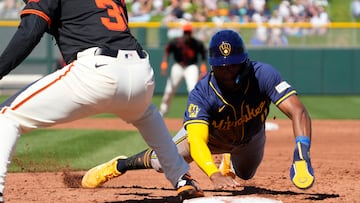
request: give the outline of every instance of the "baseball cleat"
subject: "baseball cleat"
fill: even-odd
[[[85,175],[83,176],[82,181],[82,187],[85,188],[95,188],[116,177],[120,176],[126,172],[119,172],[117,168],[118,161],[124,160],[128,157],[123,156],[119,156],[103,164],[97,166],[87,171]]]
[[[234,172],[232,171],[231,166],[230,154],[228,153],[224,153],[222,158],[221,165],[220,163],[219,169],[222,175],[227,176],[229,176],[233,178],[234,180],[235,178],[236,177]]]
[[[300,161],[295,161],[293,165],[292,166],[292,170],[291,172],[293,175],[292,181],[295,186],[301,189],[306,189],[310,188],[313,184],[314,180],[314,177],[309,170],[307,162],[304,160],[298,160]]]
[[[204,194],[202,190],[196,185],[195,180],[192,179],[190,175],[186,174],[185,175],[181,177],[178,181],[176,185],[177,193],[181,200],[182,201],[186,199],[188,199],[200,197],[204,197]]]

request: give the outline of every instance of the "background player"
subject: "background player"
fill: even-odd
[[[173,55],[174,60],[174,64],[172,65],[170,74],[167,80],[164,92],[160,106],[160,114],[165,115],[168,111],[170,104],[171,106],[172,99],[176,92],[181,82],[185,79],[188,93],[194,88],[199,79],[199,67],[198,65],[199,57],[201,58],[200,73],[200,77],[204,76],[207,72],[206,63],[206,51],[205,47],[203,43],[192,36],[193,29],[191,23],[186,23],[183,27],[183,36],[175,38],[168,42],[165,48],[163,60],[161,64],[161,75],[166,76],[168,65],[168,61],[171,54]]]
[[[154,73],[149,61],[149,57],[129,30],[126,6],[124,1],[102,0],[53,0],[49,1],[41,0],[30,0],[21,13],[21,21],[19,27],[0,58],[0,79],[6,75],[24,60],[38,43],[45,32],[50,33],[54,38],[67,65],[60,69],[46,76],[26,87],[2,104],[0,115],[1,140],[0,145],[0,202],[2,202],[7,168],[17,141],[21,133],[42,127],[50,126],[101,113],[112,113],[127,122],[132,124],[137,128],[148,145],[155,150],[164,169],[166,177],[178,191],[179,195],[183,198],[203,195],[201,190],[197,187],[188,174],[189,166],[178,153],[164,122],[156,107],[151,104],[154,88]]]
[[[194,161],[208,176],[213,183],[215,189],[223,189],[229,187],[236,187],[240,185],[232,178],[236,176],[247,181],[253,177],[263,158],[266,137],[265,132],[265,121],[270,109],[269,109],[271,101],[292,120],[293,132],[296,143],[290,173],[291,181],[298,187],[304,189],[311,187],[314,180],[314,175],[310,160],[311,120],[304,106],[296,95],[296,91],[291,87],[271,65],[255,61],[250,61],[242,39],[234,30],[221,30],[212,37],[209,47],[209,60],[212,70],[208,75],[201,79],[189,96],[184,118],[184,126],[173,139],[177,145],[179,153],[189,162]],[[119,157],[117,170],[124,174],[126,170],[152,168],[161,171],[162,169],[152,149],[148,149],[129,158]],[[93,168],[87,172],[94,181],[94,185],[105,183],[94,177],[102,177],[100,170]],[[225,153],[219,169],[213,159],[211,154],[221,154]]]

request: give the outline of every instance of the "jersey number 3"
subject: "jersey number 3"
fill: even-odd
[[[119,31],[123,31],[127,29],[127,24],[123,8],[117,4],[112,0],[95,0],[98,8],[107,9],[108,16],[114,19],[114,21],[110,21],[110,18],[106,17],[101,17],[101,21],[105,27],[106,27],[110,30]]]

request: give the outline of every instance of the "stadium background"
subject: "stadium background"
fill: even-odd
[[[288,37],[289,43],[284,47],[262,46],[252,46],[250,41],[256,28],[256,24],[195,24],[196,29],[206,28],[209,34],[221,27],[231,27],[239,30],[248,44],[248,48],[252,58],[272,63],[295,85],[301,94],[311,94],[302,98],[309,110],[313,119],[313,130],[312,157],[317,179],[313,188],[306,191],[299,190],[293,187],[288,179],[288,169],[293,148],[290,121],[279,116],[281,112],[270,111],[269,121],[279,124],[281,130],[269,132],[264,160],[255,178],[248,181],[240,181],[243,188],[218,192],[213,190],[210,181],[195,165],[191,165],[193,175],[200,183],[208,196],[216,195],[235,196],[259,196],[281,200],[287,203],[298,202],[308,203],[357,202],[360,196],[360,187],[358,183],[359,165],[359,113],[359,74],[359,25],[349,17],[348,5],[351,0],[329,0],[333,23],[327,25],[328,30],[325,35],[317,36]],[[155,202],[173,202],[175,193],[162,175],[151,170],[131,171],[126,175],[108,183],[101,188],[90,190],[79,188],[80,179],[86,169],[120,154],[130,155],[146,147],[137,132],[115,119],[99,117],[81,120],[47,129],[36,130],[23,135],[20,139],[10,168],[5,195],[7,202]],[[7,94],[27,84],[34,79],[53,70],[54,64],[59,56],[54,42],[47,34],[29,58],[8,76],[0,81],[1,98],[5,99]],[[158,22],[149,23],[131,23],[133,32],[151,53],[151,59],[157,74],[157,93],[161,93],[164,86],[164,78],[159,76],[158,69],[164,44],[167,40],[167,31],[173,25],[163,25]],[[18,20],[0,22],[0,51],[1,53],[18,25]],[[174,133],[181,125],[181,119],[165,119],[170,130]],[[173,107],[182,106],[186,99],[185,93],[175,99]],[[181,117],[182,109],[174,109],[172,117]],[[319,97],[315,95],[340,95],[339,97],[325,96]],[[182,98],[182,103],[177,103],[178,98]],[[157,105],[160,98],[155,96]],[[310,25],[302,24],[306,29]],[[170,124],[176,122],[176,127]],[[179,92],[184,93],[183,87]]]
[[[360,93],[360,70],[360,27],[360,23],[351,16],[350,9],[351,0],[337,1],[329,0],[326,7],[331,22],[320,27],[326,29],[325,34],[316,34],[297,36],[286,36],[286,45],[261,45],[251,43],[259,26],[269,29],[284,28],[297,28],[305,30],[320,29],[308,23],[300,23],[276,25],[268,23],[245,23],[233,22],[217,23],[211,22],[199,23],[193,22],[195,36],[203,40],[207,46],[212,33],[222,28],[230,28],[235,29],[244,37],[251,59],[263,61],[274,65],[290,83],[297,87],[300,94],[325,95],[333,94],[340,95],[351,95]],[[10,94],[35,79],[54,70],[54,66],[60,55],[54,41],[49,35],[45,35],[41,42],[23,63],[0,82],[0,94],[5,95]],[[159,16],[153,16],[150,22],[129,22],[133,33],[139,40],[150,54],[152,64],[155,70],[157,84],[155,94],[162,94],[165,84],[165,77],[161,77],[159,69],[165,44],[169,40],[171,33],[177,33],[181,27],[181,23],[173,22],[164,23]],[[0,20],[0,53],[4,50],[19,23],[18,19],[8,20]],[[178,91],[179,94],[187,94],[184,82]],[[273,7],[281,2],[277,0],[269,0],[269,5]]]

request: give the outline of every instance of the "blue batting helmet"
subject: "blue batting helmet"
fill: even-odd
[[[238,33],[232,30],[221,30],[214,34],[210,41],[209,46],[209,64],[212,66],[220,66],[244,63],[248,58],[248,54],[245,48],[244,42]]]

